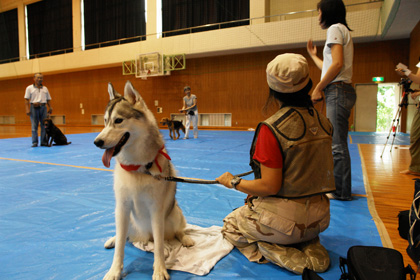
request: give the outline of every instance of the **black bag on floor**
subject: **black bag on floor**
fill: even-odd
[[[416,274],[409,264],[405,268],[404,266],[403,258],[400,252],[394,249],[371,246],[354,246],[349,248],[347,255],[347,259],[340,257],[340,267],[342,274],[340,280],[370,280],[374,279],[389,280],[405,280],[408,273],[411,280],[415,279]]]
[[[406,240],[408,240],[410,226],[409,217],[410,210],[403,210],[405,211],[400,211],[398,215],[398,229],[400,237]]]
[[[409,218],[409,227],[408,242],[409,244],[406,251],[413,261],[418,264],[420,260],[420,212],[419,214],[420,208],[420,179],[415,179],[415,193],[413,201],[410,209]]]
[[[409,244],[406,251],[413,261],[419,264],[420,258],[420,219],[419,215],[420,207],[419,209],[420,199],[420,179],[416,177],[415,182],[413,200],[410,210],[400,211],[398,215],[398,227],[399,235],[404,239],[408,240]]]
[[[324,280],[324,279],[320,277],[317,273],[310,269],[306,268],[303,270],[302,279],[303,280]]]

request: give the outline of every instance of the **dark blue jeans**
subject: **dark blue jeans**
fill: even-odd
[[[349,124],[348,118],[349,119],[351,111],[356,101],[356,96],[354,88],[350,84],[341,84],[331,84],[325,89],[326,109],[327,117],[331,122],[333,126],[333,131],[332,148],[334,163],[334,173],[336,190],[334,196],[340,199],[351,199],[351,190],[352,186],[351,179],[351,161],[347,143]]]
[[[47,144],[46,136],[46,132],[43,124],[43,120],[48,117],[47,116],[47,109],[46,105],[35,108],[31,103],[30,112],[31,127],[32,133],[32,144],[38,144],[38,126],[40,123],[41,131],[41,144]]]

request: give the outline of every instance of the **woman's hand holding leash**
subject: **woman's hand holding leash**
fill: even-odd
[[[179,109],[180,114],[181,113],[185,113],[183,114],[187,115],[187,109]]]
[[[233,187],[231,183],[231,179],[232,180],[234,176],[230,173],[229,172],[225,172],[225,173],[218,177],[216,180],[219,184],[221,184],[230,189],[234,188]]]

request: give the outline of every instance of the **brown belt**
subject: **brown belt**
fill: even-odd
[[[297,198],[287,198],[275,196],[267,196],[270,197],[276,197],[280,199],[287,199],[300,204],[306,204],[309,199],[310,203],[314,203],[320,201],[324,199],[325,201],[326,197],[326,194],[324,193],[320,193],[322,194],[317,194],[309,196]],[[254,206],[253,205],[253,203],[252,203],[254,199],[258,198],[258,196],[250,196],[245,199],[245,203],[250,207]]]
[[[46,103],[32,103],[33,107],[36,108],[43,106],[45,106]]]
[[[331,83],[327,86],[332,85],[353,85],[350,83],[346,83],[342,81],[339,81]]]

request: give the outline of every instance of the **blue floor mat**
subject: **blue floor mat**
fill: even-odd
[[[349,135],[353,143],[358,144],[381,144],[389,146],[396,145],[410,145],[410,135],[406,133],[399,132],[395,133],[383,132],[350,132]]]
[[[0,246],[1,279],[102,279],[112,262],[113,250],[103,249],[103,243],[115,233],[114,214],[113,173],[103,167],[101,159],[103,152],[92,144],[97,133],[67,135],[70,146],[60,146],[31,148],[31,138],[1,139],[2,150],[0,162],[1,183],[0,188],[0,235],[2,239]],[[167,149],[180,176],[212,180],[224,172],[241,173],[249,170],[249,150],[254,132],[238,131],[200,131],[198,139],[180,140],[174,141],[169,139],[168,130],[163,130]],[[331,226],[319,237],[331,256],[331,269],[320,275],[325,279],[339,279],[340,271],[338,265],[338,256],[345,256],[349,247],[355,245],[366,245],[381,246],[381,240],[368,208],[366,197],[356,196],[352,202],[331,201]],[[244,202],[245,194],[217,185],[202,185],[178,183],[177,199],[188,223],[204,227],[215,225],[222,226],[224,217]],[[171,279],[300,279],[301,277],[271,264],[258,264],[250,262],[236,249],[221,260],[207,276],[199,276],[177,271],[170,271]],[[140,251],[128,243],[125,249],[124,271],[129,274],[123,279],[152,279],[153,254]],[[352,159],[353,193],[365,195],[359,152],[356,144],[349,144]]]

